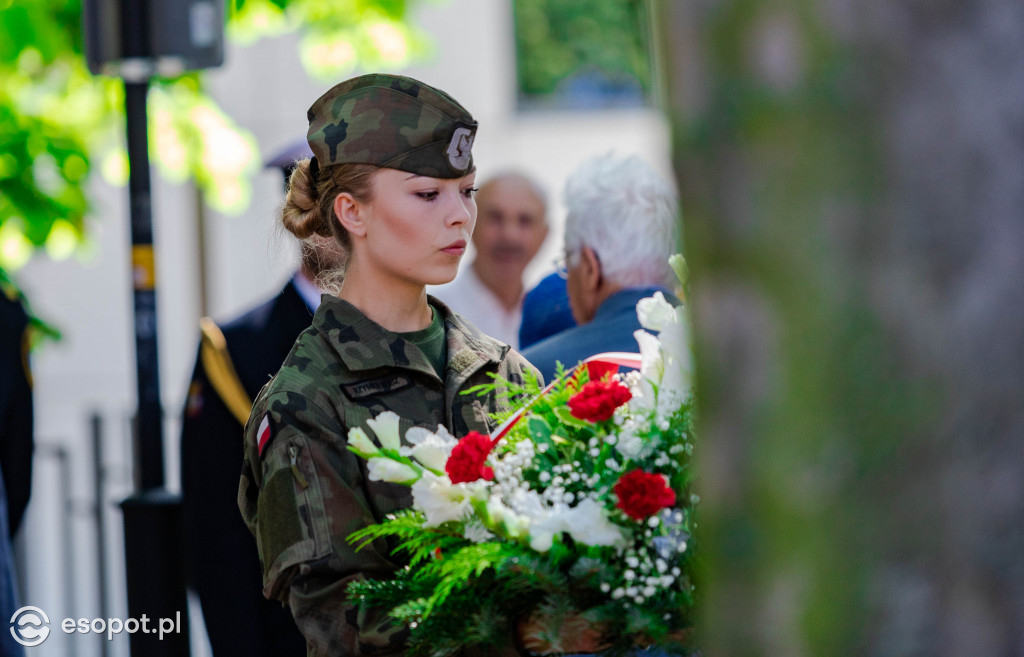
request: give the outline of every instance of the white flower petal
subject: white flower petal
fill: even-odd
[[[563,517],[564,526],[575,541],[583,544],[595,546],[614,546],[624,544],[625,538],[621,528],[608,520],[607,512],[602,505],[592,499],[586,498],[578,505],[567,512]]]
[[[356,450],[365,457],[369,457],[379,451],[377,447],[369,438],[363,429],[358,427],[351,429],[348,433],[348,445]]]
[[[463,534],[466,539],[474,543],[482,543],[487,542],[495,538],[495,535],[486,529],[486,528],[479,519],[473,519],[465,524]]]
[[[665,299],[663,293],[659,291],[652,297],[641,299],[637,304],[636,308],[640,324],[646,329],[659,332],[663,330],[676,320],[675,308]]]
[[[471,497],[470,492],[463,484],[453,485],[447,476],[439,476],[426,471],[421,478],[412,486],[413,503],[415,507],[424,513],[427,519],[423,527],[435,527],[445,522],[464,520],[471,512]]]
[[[660,384],[663,373],[663,362],[660,343],[657,337],[652,334],[642,330],[638,330],[633,333],[639,347],[641,356],[641,377],[655,384]]]
[[[368,476],[371,481],[382,481],[396,483],[409,484],[416,481],[420,476],[413,468],[408,465],[386,457],[376,457],[368,459]]]
[[[446,464],[451,452],[452,447],[444,445],[438,438],[432,437],[433,438],[413,447],[410,454],[421,464],[433,470],[441,472],[445,471]]]
[[[374,432],[380,442],[381,446],[386,449],[398,450],[401,445],[399,433],[399,419],[398,415],[391,411],[386,411],[367,421],[367,423]]]
[[[443,472],[448,458],[458,441],[447,432],[443,427],[439,425],[439,431],[435,433],[419,427],[412,427],[406,433],[406,442],[414,447],[401,447],[400,454],[407,456],[411,456],[425,466],[434,470]]]

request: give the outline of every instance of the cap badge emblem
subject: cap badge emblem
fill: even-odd
[[[471,150],[475,135],[469,128],[463,127],[458,127],[454,132],[446,152],[449,162],[453,169],[461,171],[468,167],[471,156]]]

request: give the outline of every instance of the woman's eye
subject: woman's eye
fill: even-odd
[[[437,198],[439,192],[435,191],[430,191],[426,192],[416,192],[416,194],[420,199],[431,201]]]
[[[463,195],[468,198],[473,198],[478,189],[478,188],[473,187],[475,188],[469,188],[462,191]]]

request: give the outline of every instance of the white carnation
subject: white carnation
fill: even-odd
[[[453,485],[447,476],[439,476],[429,472],[424,472],[422,477],[412,486],[413,503],[415,508],[423,512],[427,518],[424,527],[435,527],[445,522],[463,520],[471,511],[472,491],[463,484]]]
[[[444,472],[447,461],[453,449],[458,443],[442,426],[437,434],[418,427],[412,427],[406,434],[406,440],[413,447],[402,447],[399,452],[405,456],[410,456],[426,467],[439,472]]]

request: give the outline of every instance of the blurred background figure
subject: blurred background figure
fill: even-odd
[[[15,288],[4,286],[0,294],[0,618],[10,619],[19,607],[11,540],[19,527],[30,493],[33,440],[33,415],[31,381],[28,362],[28,334],[29,320]],[[5,631],[0,639],[0,654],[7,656],[24,655],[24,649]]]
[[[546,276],[526,294],[523,301],[522,318],[519,331],[519,349],[523,350],[546,338],[577,325],[572,313],[568,296],[566,279],[557,271]]]
[[[546,196],[538,184],[523,174],[510,172],[497,175],[480,186],[477,194],[478,218],[472,239],[476,252],[473,262],[462,268],[454,281],[442,286],[428,288],[428,292],[436,296],[475,324],[486,334],[517,348],[519,344],[518,332],[522,318],[524,292],[523,275],[527,266],[537,254],[548,233]]]
[[[306,654],[306,642],[299,633],[288,610],[262,596],[262,578],[255,541],[239,515],[236,499],[238,474],[242,463],[242,432],[253,399],[270,377],[276,373],[300,332],[309,326],[320,299],[320,285],[329,286],[339,283],[345,257],[334,240],[310,240],[301,245],[301,265],[277,296],[219,328],[209,317],[201,320],[202,342],[186,400],[181,442],[181,457],[187,555],[191,583],[199,595],[210,642],[215,656],[248,655],[285,656]],[[297,160],[311,156],[304,140],[272,158],[265,166],[281,169],[286,185]]]
[[[7,537],[13,537],[19,529],[30,496],[32,479],[32,460],[34,447],[33,432],[34,419],[32,385],[28,359],[29,345],[29,319],[17,290],[0,279],[0,366],[0,469],[6,489]]]
[[[679,223],[675,191],[638,156],[623,158],[607,154],[586,161],[572,173],[566,183],[564,200],[568,209],[565,226],[565,261],[559,272],[566,277],[570,308],[578,326],[559,333],[523,350],[524,356],[541,371],[547,381],[553,380],[559,361],[569,369],[590,355],[611,351],[637,352],[638,346],[633,334],[640,326],[636,311],[636,302],[660,290],[672,302],[677,302],[671,291],[674,275],[668,263],[669,257],[679,249]]]

